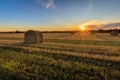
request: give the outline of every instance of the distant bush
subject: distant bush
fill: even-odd
[[[20,33],[20,31],[16,30],[15,33]]]

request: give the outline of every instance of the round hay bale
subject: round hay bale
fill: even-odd
[[[118,36],[119,34],[119,32],[117,31],[112,31],[110,34],[113,36]]]
[[[41,32],[37,31],[30,30],[26,32],[25,31],[24,39],[24,43],[31,44],[36,44],[43,43],[43,36]]]

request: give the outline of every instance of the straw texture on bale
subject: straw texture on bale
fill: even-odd
[[[36,44],[43,43],[43,36],[41,32],[37,31],[30,30],[26,32],[24,38],[24,43],[31,44]]]
[[[117,31],[112,31],[110,34],[113,36],[118,36],[119,34],[119,32]]]

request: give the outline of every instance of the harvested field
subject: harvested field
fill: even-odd
[[[97,33],[93,35],[89,34],[83,34],[85,35],[80,34],[60,33],[44,33],[44,43],[38,45],[32,44],[27,45],[22,43],[24,40],[24,34],[0,34],[0,79],[4,80],[5,79],[14,80],[12,79],[23,80],[49,80],[62,80],[60,79],[67,80],[119,80],[120,78],[120,36],[111,36],[110,34],[104,33]]]

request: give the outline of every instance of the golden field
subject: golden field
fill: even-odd
[[[0,79],[7,80],[7,79],[12,80],[14,79],[19,80],[70,80],[119,80],[120,78],[120,36],[111,36],[110,34],[106,33],[97,33],[93,34],[87,33],[77,33],[73,34],[69,33],[44,33],[44,43],[35,45],[35,44],[28,45],[23,43],[24,39],[24,35],[23,33],[17,34],[9,34],[5,33],[7,34],[0,34]]]

